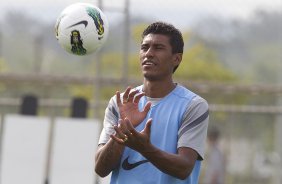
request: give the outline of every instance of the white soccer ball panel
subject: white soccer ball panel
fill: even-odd
[[[84,3],[78,3],[71,5],[62,11],[61,15],[58,17],[56,25],[56,37],[61,46],[67,51],[73,54],[79,55],[83,55],[88,54],[95,52],[100,48],[101,48],[106,41],[108,36],[109,28],[108,22],[106,17],[100,9],[90,4]]]

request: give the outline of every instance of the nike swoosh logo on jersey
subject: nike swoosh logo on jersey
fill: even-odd
[[[138,166],[145,163],[150,162],[147,160],[142,160],[134,163],[130,163],[128,162],[129,156],[123,161],[122,166],[122,168],[125,170],[129,170],[133,169]]]
[[[86,28],[88,24],[88,21],[84,20],[81,21],[76,23],[72,25],[71,25],[68,27],[66,28],[70,28],[78,25],[83,24],[85,27]]]

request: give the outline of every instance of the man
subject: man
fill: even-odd
[[[95,170],[98,175],[102,177],[106,176],[112,171],[111,184],[175,184],[177,183],[194,184],[198,183],[201,161],[203,159],[208,123],[208,106],[205,100],[182,86],[173,82],[173,74],[182,60],[183,49],[184,45],[182,35],[179,30],[169,24],[161,22],[155,22],[147,27],[143,32],[140,53],[140,64],[144,78],[143,85],[137,87],[132,90],[129,86],[124,93],[117,92],[115,96],[111,98],[105,113],[104,126],[100,137],[99,144],[95,159],[96,161]]]
[[[206,165],[206,169],[204,181],[204,184],[224,184],[225,182],[225,158],[223,153],[219,147],[218,143],[219,143],[220,134],[219,129],[215,126],[211,126],[208,130],[208,140],[209,146],[210,148],[208,153]]]

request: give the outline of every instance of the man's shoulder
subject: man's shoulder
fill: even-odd
[[[195,96],[199,96],[197,94],[190,90],[186,87],[182,85],[178,84],[176,88],[173,92],[175,95],[181,98],[186,98],[191,99],[197,97]]]
[[[178,93],[180,95],[185,96],[183,97],[188,96],[192,96],[192,101],[194,101],[196,103],[207,103],[207,101],[202,97],[198,94],[194,92],[188,88],[182,85],[178,84],[177,86],[178,90],[175,92]]]

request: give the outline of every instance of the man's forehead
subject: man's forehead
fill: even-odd
[[[169,40],[168,36],[160,34],[150,34],[146,35],[143,39],[142,44],[150,44],[148,43],[153,44],[169,44]]]

